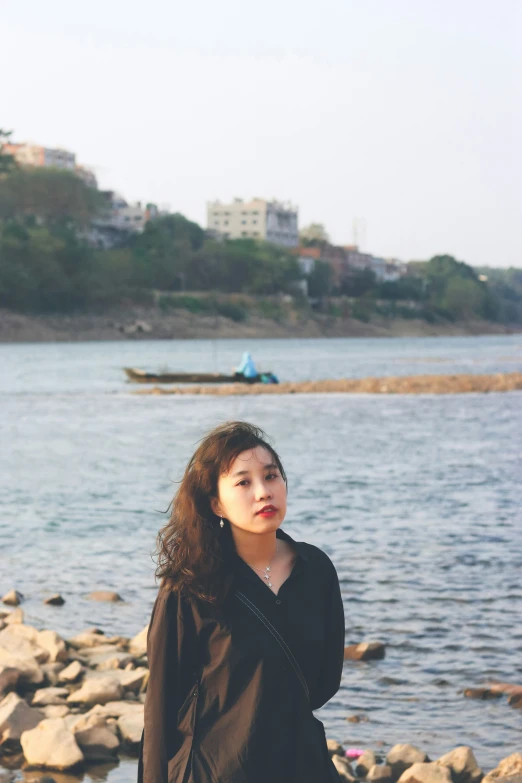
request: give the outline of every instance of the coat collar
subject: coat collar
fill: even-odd
[[[284,540],[291,544],[299,557],[306,562],[308,561],[308,556],[305,551],[306,545],[304,542],[297,542],[287,533],[280,527],[276,532],[276,537],[280,539]]]
[[[308,556],[306,552],[306,544],[303,542],[297,542],[280,527],[276,532],[276,538],[286,541],[293,547],[297,555],[297,559],[293,569],[293,573],[299,572],[304,567],[308,567]],[[244,576],[258,583],[259,578],[252,568],[236,553],[235,558],[236,574]]]

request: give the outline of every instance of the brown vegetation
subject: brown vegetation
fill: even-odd
[[[522,390],[522,372],[487,375],[471,374],[449,375],[420,375],[400,377],[324,380],[269,385],[257,384],[253,385],[237,384],[222,386],[179,386],[167,388],[156,387],[137,391],[136,394],[215,395],[220,396],[241,395],[334,393],[385,394],[450,394],[476,392],[501,392]]]

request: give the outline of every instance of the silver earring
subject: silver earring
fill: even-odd
[[[220,527],[223,528],[224,528],[224,521],[222,517],[220,519]]]

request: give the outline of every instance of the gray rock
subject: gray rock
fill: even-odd
[[[41,709],[46,718],[63,718],[69,714],[70,710],[68,706],[64,704],[57,705],[52,705],[46,706]]]
[[[499,783],[499,780],[505,778],[509,779],[509,783],[515,783],[514,777],[522,776],[522,753],[513,753],[501,761],[496,768],[490,771],[483,779],[483,783]]]
[[[149,626],[147,624],[137,635],[130,640],[129,645],[129,650],[135,657],[139,657],[147,653],[147,638],[148,630]]]
[[[111,671],[111,675],[117,678],[124,690],[136,694],[145,688],[149,675],[149,670],[143,667],[131,670],[123,670],[119,669]]]
[[[86,630],[67,640],[68,645],[76,649],[89,648],[96,647],[106,643],[106,637],[102,632],[98,632],[98,628],[93,630]]]
[[[368,749],[357,759],[355,767],[355,773],[357,777],[364,778],[367,776],[370,769],[377,764],[376,754],[371,750]]]
[[[464,691],[464,696],[468,698],[478,699],[485,700],[501,698],[502,694],[501,692],[496,692],[489,688],[485,687],[475,687],[473,688],[466,688]]]
[[[428,755],[416,747],[409,744],[397,744],[391,748],[387,755],[386,760],[387,765],[391,767],[394,781],[398,780],[404,772],[415,763],[424,763],[428,761]]]
[[[64,669],[64,664],[59,662],[52,662],[40,665],[42,670],[48,683],[52,686],[56,686],[59,681],[59,673]]]
[[[367,779],[373,783],[391,783],[393,779],[391,766],[386,765],[377,765],[372,766],[367,775]]]
[[[9,692],[16,688],[21,673],[15,667],[8,667],[0,665],[0,701]]]
[[[332,739],[327,739],[327,746],[330,757],[334,755],[338,755],[345,758],[345,750],[341,744],[337,741]]]
[[[82,674],[85,670],[79,661],[74,661],[60,671],[57,678],[59,683],[72,683],[78,680]]]
[[[94,591],[89,594],[88,597],[91,600],[100,601],[115,602],[119,602],[123,600],[119,594],[115,592],[111,591]]]
[[[448,767],[450,772],[453,783],[479,783],[485,775],[478,764],[471,748],[467,746],[460,746],[439,758],[436,763]]]
[[[25,731],[35,728],[44,718],[43,714],[38,710],[28,706],[24,699],[20,698],[16,693],[12,692],[7,695],[0,703],[0,747],[3,751],[12,752],[20,750],[20,738]]]
[[[356,723],[367,722],[369,721],[368,716],[367,716],[363,714],[354,714],[349,716],[348,717],[347,715],[346,720],[351,723]]]
[[[122,716],[135,715],[139,715],[143,716],[144,712],[144,704],[137,702],[120,701],[122,700],[109,702],[104,705],[98,705],[90,711],[96,710],[108,717],[118,718]]]
[[[64,718],[44,719],[36,728],[23,733],[20,740],[26,761],[31,766],[45,767],[60,770],[73,769],[83,764],[84,756],[77,743],[74,735],[67,727]]]
[[[426,763],[415,763],[405,770],[399,779],[399,783],[408,783],[408,781],[413,781],[416,783],[452,783],[451,775],[448,767],[440,765],[434,762]]]
[[[68,696],[67,702],[71,704],[82,704],[87,706],[98,705],[102,705],[112,701],[119,700],[123,693],[123,688],[117,679],[113,676],[100,673],[98,676],[90,676],[86,677],[81,687]]]
[[[50,630],[43,630],[38,633],[36,641],[38,645],[49,652],[49,661],[54,662],[66,662],[68,658],[67,648],[64,641],[61,636],[54,631]]]
[[[0,647],[0,667],[7,668],[15,668],[19,673],[19,684],[25,684],[38,685],[44,682],[44,673],[39,665],[34,658],[19,659],[16,655],[9,652]]]
[[[32,627],[21,624],[8,625],[0,631],[0,649],[6,653],[19,659],[34,659],[38,664],[45,663],[49,658],[49,651],[41,646],[38,642],[38,631]]]
[[[69,696],[69,692],[66,688],[56,687],[48,687],[46,688],[38,689],[33,696],[32,705],[34,707],[38,706],[63,705],[65,699]]]
[[[350,764],[347,759],[342,757],[338,755],[332,755],[331,759],[339,775],[341,781],[345,781],[345,783],[355,783],[356,779],[352,768]]]
[[[20,604],[24,597],[22,594],[14,589],[12,589],[1,598],[2,602],[7,605],[16,606]]]
[[[139,748],[144,725],[144,716],[137,712],[134,714],[123,715],[118,718],[117,723],[122,742],[127,752],[135,753]]]
[[[4,619],[4,625],[24,624],[24,612],[21,608],[17,608],[9,613]]]
[[[344,660],[355,660],[359,661],[380,660],[385,657],[385,644],[381,642],[367,642],[358,644],[346,646],[344,649]]]
[[[65,603],[65,599],[58,593],[52,595],[44,600],[44,604],[48,605],[57,606],[61,606]]]
[[[26,783],[57,783],[56,778],[48,774],[41,775],[41,777],[38,773],[36,777],[26,778]]]
[[[522,783],[522,774],[519,774],[515,775],[511,775],[507,777],[500,777],[495,779],[495,783]]]
[[[120,746],[120,741],[116,731],[110,728],[107,724],[106,718],[100,715],[93,715],[86,720],[84,715],[76,724],[73,728],[73,732],[77,742],[83,753],[86,761],[94,762],[113,761],[117,756],[118,750]]]
[[[120,643],[120,637],[103,637],[102,640],[104,642],[94,646],[81,648],[77,651],[81,655],[91,657],[100,656],[104,654],[114,654],[117,652],[122,652],[126,654],[131,661],[134,657],[124,650],[123,649]]]
[[[112,649],[112,651],[89,656],[89,664],[100,671],[118,669],[122,669],[130,663],[133,663],[133,656],[125,652]]]
[[[114,657],[116,652],[122,652],[115,646],[107,645],[90,648],[86,647],[75,650],[69,650],[69,661],[78,661],[84,666],[92,669],[96,667],[98,663],[102,663]],[[114,661],[113,666],[116,667],[118,662]]]

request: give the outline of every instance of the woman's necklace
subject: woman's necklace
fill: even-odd
[[[266,581],[269,588],[272,588],[271,577],[271,569],[276,557],[278,550],[278,542],[276,539],[276,549],[273,557],[268,566],[267,566],[262,570],[258,569],[253,566],[250,566],[251,568],[261,574]]]

